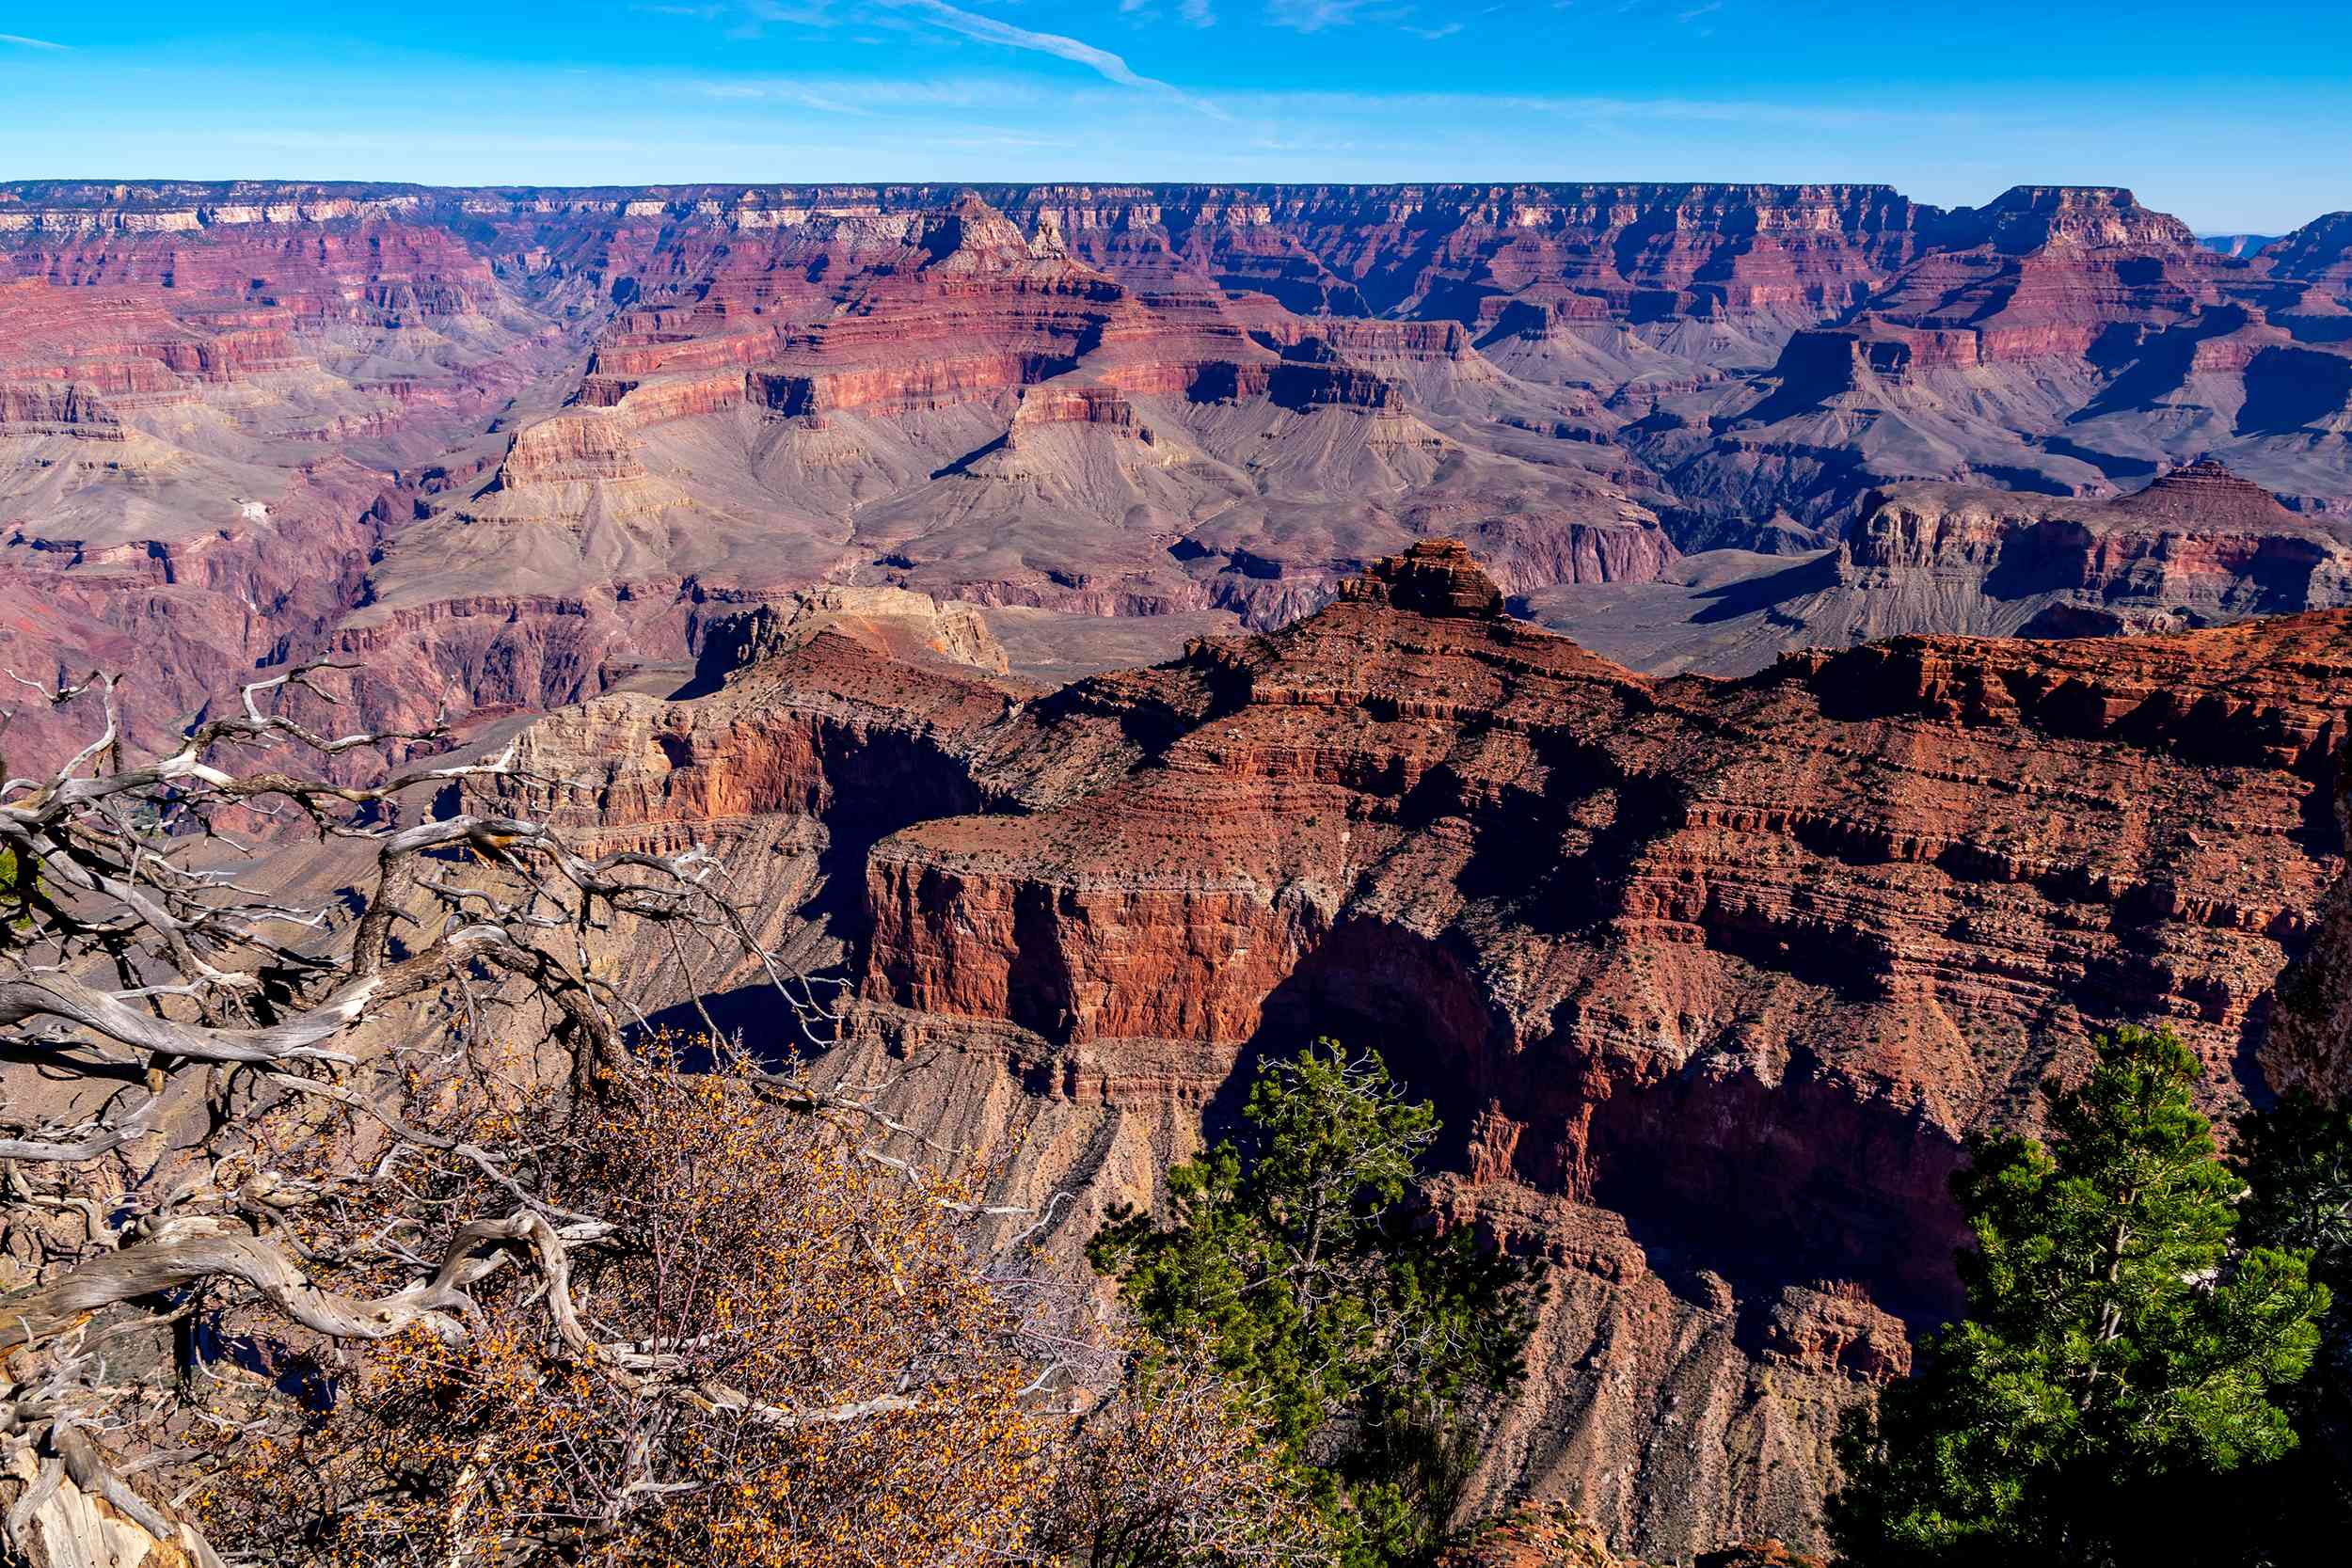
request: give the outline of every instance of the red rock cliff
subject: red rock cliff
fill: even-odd
[[[1624,1545],[1679,1556],[1752,1533],[1811,1541],[1836,1410],[1909,1364],[1904,1326],[1947,1307],[1955,1228],[1943,1188],[1966,1132],[2029,1119],[2039,1079],[2080,1065],[2090,1032],[2122,1020],[2168,1020],[2212,1062],[2211,1100],[2312,1071],[2311,1055],[2263,1054],[2274,976],[2312,943],[2343,860],[2326,802],[2352,689],[2352,612],[2325,612],[2181,636],[2047,644],[1921,638],[1788,659],[1748,681],[1646,680],[1498,612],[1499,592],[1457,546],[1432,543],[1378,567],[1317,615],[1271,636],[1197,643],[1182,661],[1037,695],[828,634],[700,702],[648,711],[603,798],[617,822],[803,811],[836,822],[882,756],[931,801],[972,800],[996,814],[922,821],[882,838],[865,858],[855,1050],[914,1053],[911,1110],[962,1148],[1013,1151],[998,1177],[1012,1198],[1077,1191],[1064,1243],[1109,1199],[1152,1197],[1158,1168],[1224,1110],[1247,1056],[1322,1030],[1377,1046],[1448,1125],[1438,1210],[1509,1246],[1555,1259],[1528,1397],[1498,1430],[1482,1487],[1577,1497]]]

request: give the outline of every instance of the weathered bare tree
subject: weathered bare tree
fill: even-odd
[[[1265,1432],[1263,1414],[1247,1395],[1212,1370],[1197,1345],[1176,1357],[1142,1357],[1116,1392],[1091,1405],[1074,1421],[1057,1453],[1039,1508],[1033,1541],[1046,1558],[1079,1568],[1156,1568],[1182,1563],[1217,1564],[1221,1568],[1304,1568],[1331,1561],[1335,1545],[1312,1511],[1302,1506]]]
[[[97,737],[54,772],[0,784],[0,1559],[44,1568],[114,1568],[243,1560],[789,1563],[1098,1559],[1115,1536],[1135,1561],[1294,1561],[1299,1539],[1251,1453],[1255,1426],[1215,1387],[1129,1385],[1082,1288],[1025,1260],[1023,1243],[1051,1217],[985,1206],[882,1108],[889,1085],[842,1085],[810,1069],[835,1020],[727,899],[723,863],[705,850],[604,850],[511,802],[562,800],[563,781],[525,779],[514,751],[466,762],[444,733],[326,735],[293,715],[332,707],[322,666],[259,682],[163,759],[125,761],[110,677],[39,696],[100,709]],[[747,975],[773,990],[779,1040],[756,1060],[702,1010],[700,979]],[[640,1012],[647,952],[700,1022],[674,1034]]]
[[[676,1359],[658,1349],[600,1341],[579,1318],[567,1288],[573,1249],[610,1236],[610,1222],[560,1205],[536,1187],[532,1150],[433,1132],[418,1119],[469,1100],[537,1094],[518,1020],[562,1049],[572,1096],[627,1064],[628,999],[596,973],[591,945],[620,925],[747,943],[806,1029],[815,1005],[755,947],[706,852],[587,854],[544,822],[461,810],[423,815],[464,790],[515,776],[514,756],[397,767],[373,784],[335,784],[298,770],[354,753],[447,747],[445,734],[322,734],[278,709],[292,691],[332,703],[312,667],[248,686],[237,713],[198,724],[168,757],[125,763],[112,676],[40,696],[54,705],[94,700],[103,716],[95,739],[50,774],[0,784],[0,1170],[7,1191],[0,1321],[0,1545],[33,1562],[132,1560],[149,1547],[117,1539],[128,1532],[205,1563],[216,1559],[192,1517],[132,1485],[133,1467],[184,1458],[187,1402],[135,1359],[167,1324],[180,1327],[179,1379],[193,1372],[190,1324],[207,1303],[249,1299],[327,1340],[379,1340],[412,1331],[460,1343],[480,1326],[479,1288],[504,1270],[528,1272],[546,1321],[573,1354],[651,1386]],[[332,1198],[340,1180],[398,1182],[404,1156],[469,1169],[497,1204],[444,1227],[437,1256],[418,1256],[391,1232],[351,1244],[405,1276],[364,1298],[330,1288],[303,1216]],[[357,888],[305,899],[285,892],[284,831],[303,826],[364,864]],[[864,1103],[815,1091],[790,1070],[762,1075],[762,1091],[813,1110]],[[245,842],[254,833],[279,835],[277,857]],[[724,1400],[725,1392],[679,1387],[679,1397]]]

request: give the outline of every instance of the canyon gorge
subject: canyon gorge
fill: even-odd
[[[2352,215],[2218,247],[2117,188],[2023,187],[1951,211],[1873,185],[714,185],[580,190],[44,182],[0,185],[0,669],[47,690],[98,667],[123,673],[127,744],[153,749],[256,676],[323,658],[367,723],[453,722],[470,752],[513,743],[523,766],[486,802],[617,849],[713,845],[770,946],[840,984],[827,1071],[903,1079],[894,1115],[986,1171],[993,1200],[1047,1211],[1046,1252],[1073,1265],[1095,1223],[1232,1119],[1253,1062],[1323,1034],[1375,1047],[1445,1123],[1427,1210],[1546,1268],[1526,1388],[1496,1425],[1471,1487],[1481,1507],[1572,1502],[1614,1550],[1675,1562],[1768,1535],[1816,1550],[1839,1418],[1910,1367],[1914,1339],[1955,1310],[1953,1173],[1971,1133],[2037,1125],[2036,1085],[2080,1069],[2100,1030],[2165,1022],[2198,1052],[2217,1115],[2296,1087],[2352,1091],[2342,754],[2352,707]],[[30,694],[0,700],[11,772],[70,754],[90,737]],[[766,1028],[742,974],[708,1001],[723,1027]],[[628,955],[653,1007],[694,993],[646,952]]]
[[[1938,210],[1873,185],[678,186],[623,191],[43,182],[0,185],[0,659],[37,682],[138,649],[151,676],[139,733],[167,731],[248,670],[304,656],[364,661],[366,704],[380,716],[530,711],[690,672],[714,630],[778,594],[819,583],[898,586],[980,606],[1030,673],[1055,679],[1171,654],[1199,633],[1275,626],[1328,601],[1347,576],[1422,537],[1461,537],[1521,613],[1645,669],[1742,673],[1791,648],[1913,630],[2076,631],[2172,626],[2340,603],[2352,486],[2352,229],[2336,214],[2247,254],[2225,254],[2114,188],[2016,188],[1976,209]],[[2087,512],[2202,459],[2253,486],[2228,505]],[[20,712],[9,744],[27,754],[63,742]]]
[[[1435,1212],[1549,1267],[1528,1388],[1492,1435],[1478,1495],[1573,1500],[1623,1549],[1667,1561],[1762,1535],[1813,1545],[1839,1415],[1909,1365],[1912,1336],[1953,1310],[1958,1217],[1944,1188],[1971,1132],[2034,1123],[2036,1084],[2080,1069],[2096,1031],[2159,1019],[2195,1045],[2217,1112],[2293,1085],[2344,1088],[2340,996],[2288,969],[2341,943],[2343,856],[2332,800],[2352,679],[2352,610],[2315,611],[2172,635],[2063,640],[1910,637],[1785,657],[1751,677],[1644,676],[1503,612],[1504,594],[1456,541],[1424,543],[1346,581],[1332,604],[1275,632],[1195,640],[1175,661],[1048,689],[1011,673],[974,611],[898,590],[834,590],[772,621],[714,691],[680,700],[616,692],[538,721],[519,738],[527,772],[576,787],[519,789],[500,803],[628,847],[716,844],[790,953],[834,965],[849,988],[832,1064],[859,1083],[904,1076],[897,1114],[941,1148],[997,1151],[992,1200],[1055,1212],[1051,1247],[1071,1258],[1110,1204],[1152,1201],[1163,1168],[1232,1116],[1250,1062],[1324,1033],[1376,1047],[1445,1121]],[[757,1026],[757,976],[744,975],[744,1013],[710,1003],[722,1027]],[[2310,1015],[2270,1027],[2290,991]]]

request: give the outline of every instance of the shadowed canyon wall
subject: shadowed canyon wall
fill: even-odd
[[[1208,617],[1266,629],[1321,606],[1365,562],[1432,535],[1457,535],[1532,612],[1658,668],[1748,669],[1786,647],[1892,630],[2015,629],[1937,590],[1889,617],[1787,599],[1892,488],[1927,483],[2091,503],[2213,453],[2281,500],[2187,597],[2198,620],[2284,606],[2279,562],[2337,548],[2330,520],[2352,498],[2352,323],[2340,214],[2250,255],[2223,255],[2118,189],[2020,187],[1979,208],[1942,211],[1870,185],[987,186],[675,186],[628,190],[453,190],[377,185],[33,182],[1,186],[0,573],[12,586],[0,655],[37,681],[153,649],[157,692],[130,715],[135,733],[163,733],[252,669],[315,654],[365,657],[358,700],[378,718],[537,708],[690,669],[711,627],[813,583],[898,587],[1070,620],[1137,617],[1169,654]],[[2054,613],[2040,633],[2162,624],[2173,584],[2157,581],[2114,620]],[[2060,550],[2039,579],[2003,578],[2004,602],[2080,590]],[[1059,667],[1101,639],[1037,621],[1030,644]],[[10,744],[28,752],[65,743],[24,711]],[[2307,603],[2337,602],[2333,568],[2307,576]],[[1794,552],[1785,569],[1718,550]]]
[[[1970,1131],[2031,1123],[2037,1082],[2081,1067],[2091,1033],[2124,1021],[2168,1021],[2206,1058],[2216,1110],[2291,1081],[2341,1082],[2342,1055],[2267,1030],[2280,971],[2326,942],[2344,862],[2332,804],[2352,673],[2352,612],[2328,611],[2183,634],[2058,642],[1918,638],[1788,658],[1745,680],[1648,679],[1500,613],[1501,593],[1458,546],[1430,544],[1347,583],[1335,604],[1273,635],[1197,641],[1179,660],[1044,692],[996,673],[919,605],[820,611],[813,629],[690,703],[614,695],[528,732],[533,766],[596,785],[566,809],[621,836],[815,821],[828,837],[830,890],[804,911],[843,943],[853,981],[843,1070],[906,1069],[906,1114],[975,1157],[1008,1156],[994,1180],[1008,1202],[1074,1193],[1054,1243],[1072,1249],[1108,1202],[1153,1198],[1160,1169],[1232,1112],[1252,1057],[1324,1031],[1379,1048],[1448,1124],[1437,1210],[1552,1266],[1526,1394],[1494,1433],[1481,1495],[1573,1497],[1627,1549],[1681,1558],[1743,1535],[1812,1540],[1837,1413],[1908,1365],[1908,1330],[1949,1309],[1956,1225],[1943,1186]]]

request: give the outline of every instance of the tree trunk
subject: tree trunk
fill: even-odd
[[[198,1568],[199,1556],[181,1541],[161,1539],[97,1497],[85,1492],[52,1460],[47,1476],[28,1447],[18,1449],[8,1470],[0,1476],[0,1514],[13,1514],[33,1494],[42,1494],[14,1535],[23,1557],[8,1556],[11,1568],[21,1562],[24,1568]]]

